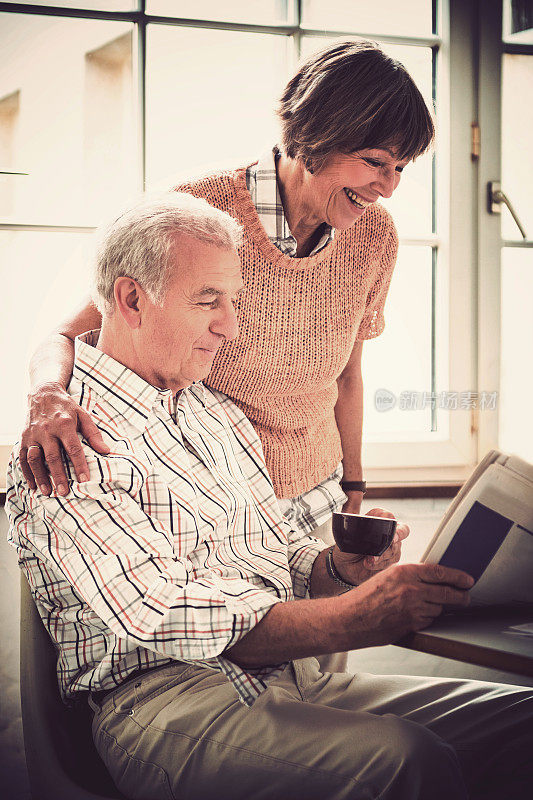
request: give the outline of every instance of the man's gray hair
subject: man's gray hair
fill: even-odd
[[[114,308],[114,285],[117,277],[128,277],[136,280],[154,303],[159,304],[163,302],[169,280],[170,254],[176,242],[176,236],[183,234],[222,249],[235,249],[242,243],[242,229],[238,222],[228,214],[189,194],[170,191],[144,197],[141,201],[130,207],[112,223],[99,230],[96,252],[94,273],[94,301],[102,314],[111,314]]]

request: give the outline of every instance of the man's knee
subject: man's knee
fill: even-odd
[[[385,715],[379,719],[379,731],[380,739],[374,760],[377,772],[381,772],[379,789],[383,798],[423,798],[430,797],[434,800],[449,798],[460,800],[467,797],[461,770],[455,751],[451,746],[428,729],[409,720],[391,715]],[[371,761],[369,770],[374,766]]]

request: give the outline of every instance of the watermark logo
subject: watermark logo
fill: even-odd
[[[375,407],[378,412],[384,412],[393,409],[397,401],[396,395],[389,390],[382,388],[376,390],[374,397],[374,403]]]
[[[397,405],[399,411],[420,411],[428,408],[433,409],[440,409],[449,411],[462,410],[471,410],[492,411],[496,410],[498,399],[498,391],[447,391],[435,392],[406,390],[401,392],[398,397],[388,389],[378,388],[374,396],[374,404],[377,412],[385,412],[391,410]]]

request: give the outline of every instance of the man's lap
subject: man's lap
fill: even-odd
[[[441,736],[456,748],[466,772],[474,774],[480,748],[493,747],[505,735],[510,723],[510,698],[503,688],[482,683],[406,677],[334,674],[321,674],[315,658],[297,661],[259,697],[252,708],[243,707],[230,683],[221,675],[205,668],[187,665],[173,665],[149,672],[107,697],[93,725],[97,747],[123,791],[131,797],[218,797],[293,797],[361,798],[378,796],[381,784],[393,778],[398,764],[412,747],[432,760],[434,751],[440,749],[434,765],[437,772],[445,762],[453,773],[456,753],[441,742]],[[528,691],[514,686],[515,713]],[[145,794],[143,783],[159,787],[158,793]],[[501,709],[498,723],[492,722],[499,705]],[[456,788],[458,798],[462,796],[461,786]]]

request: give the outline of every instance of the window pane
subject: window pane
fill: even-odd
[[[59,0],[48,2],[44,2],[44,0],[19,0],[19,4],[28,4],[45,6],[53,6],[67,8],[74,8],[105,11],[125,11],[138,10],[138,0]]]
[[[533,293],[533,249],[504,248],[502,254],[501,355],[500,400],[500,447],[504,450],[514,453],[533,463],[533,425],[531,421],[531,409],[533,394],[533,373],[531,369],[531,354],[533,339],[533,316],[531,312]]]
[[[3,344],[1,382],[3,390],[0,394],[0,444],[10,444],[18,437],[25,417],[26,397],[29,388],[28,373],[28,360],[36,345],[88,294],[90,281],[89,271],[85,264],[84,244],[90,242],[91,234],[25,232],[0,231],[0,280],[2,288],[2,312],[0,316],[0,340]]]
[[[122,197],[136,188],[136,126],[133,116],[132,68],[132,26],[127,23],[12,14],[0,14],[0,162],[2,171],[23,172],[29,175],[0,175],[0,216],[53,224],[77,223],[87,215],[98,219],[115,207]]]
[[[503,37],[504,41],[512,43],[520,43],[533,44],[533,3],[527,0],[519,0],[519,2],[513,2],[510,0],[504,0],[503,9]]]
[[[266,24],[287,23],[293,4],[293,0],[226,0],[222,3],[218,0],[173,0],[147,0],[147,13],[156,15],[171,16],[179,18],[202,19],[208,19],[220,21]]]
[[[533,56],[505,54],[503,58],[502,115],[502,188],[510,200],[529,238],[533,240],[533,203],[531,189],[533,182],[533,159],[531,155],[531,132],[533,128],[533,103],[526,100],[533,84]],[[521,235],[507,208],[502,205],[502,237],[508,239],[522,239]]]
[[[432,154],[428,153],[419,158],[405,169],[399,186],[391,198],[380,201],[392,214],[400,236],[407,238],[424,237],[432,233]],[[420,90],[429,108],[432,108],[432,49],[424,47],[382,44],[383,51],[404,65]],[[302,41],[302,54],[303,58],[335,41],[324,37],[304,37]]]
[[[432,34],[432,0],[411,0],[407,3],[400,3],[396,0],[374,0],[370,3],[365,0],[303,0],[303,23],[306,27],[353,31],[360,33],[375,33],[414,36],[426,36]]]
[[[243,165],[257,158],[263,149],[278,141],[278,129],[273,110],[287,77],[288,41],[284,36],[160,26],[149,27],[147,83],[147,171],[149,184],[158,183],[169,184],[178,174],[223,161]]]
[[[364,441],[397,441],[429,435],[431,428],[431,308],[432,283],[431,247],[401,246],[385,309],[386,326],[382,335],[365,343],[363,349],[364,402]],[[378,407],[389,409],[379,411]]]

